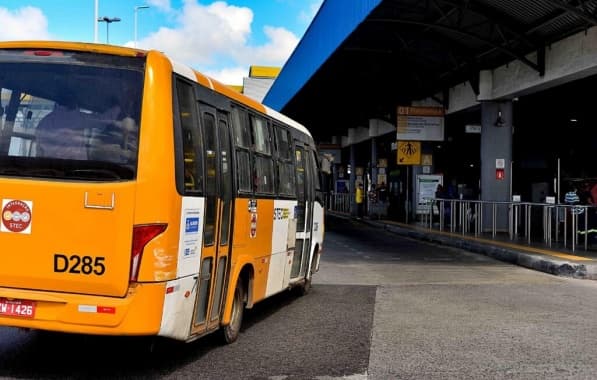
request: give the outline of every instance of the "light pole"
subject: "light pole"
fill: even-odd
[[[99,11],[98,13],[99,7],[99,0],[94,0],[94,42],[97,43],[98,43],[98,25]]]
[[[141,5],[143,6],[135,6],[134,9],[134,46],[136,49],[137,45],[137,14],[139,9],[146,9],[150,7],[146,5]]]
[[[113,22],[120,22],[121,20],[120,18],[116,17],[111,18],[105,16],[103,17],[98,18],[98,22],[106,22],[106,43],[109,44],[109,24]]]

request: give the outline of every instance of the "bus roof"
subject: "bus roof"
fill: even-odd
[[[309,136],[311,136],[311,134],[307,128],[294,120],[264,105],[249,97],[238,92],[226,85],[195,70],[186,65],[177,62],[166,55],[171,62],[173,67],[173,71],[180,75],[184,76],[191,80],[195,81],[219,93],[237,101],[251,108],[259,111],[292,127]]]

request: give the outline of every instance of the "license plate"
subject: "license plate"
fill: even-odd
[[[29,318],[33,318],[35,314],[35,302],[27,300],[20,300],[12,299],[0,298],[0,316],[13,316]]]

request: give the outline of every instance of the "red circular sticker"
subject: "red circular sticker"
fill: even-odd
[[[251,238],[255,238],[256,237],[257,227],[257,215],[256,213],[252,213],[251,215],[250,228],[250,236]]]
[[[5,227],[10,231],[15,232],[21,232],[28,228],[30,224],[31,220],[31,210],[27,204],[22,201],[14,200],[7,203],[4,207],[2,211],[2,222]]]

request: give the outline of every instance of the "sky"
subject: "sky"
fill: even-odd
[[[120,18],[121,22],[97,22],[97,42],[118,45],[160,50],[171,56],[175,60],[188,65],[226,84],[242,85],[243,77],[247,76],[251,65],[282,67],[313,19],[323,0],[229,0],[223,1],[201,0],[98,0],[98,17]],[[0,40],[53,40],[95,42],[95,0],[0,0]],[[137,16],[137,39],[135,42],[135,12]],[[150,6],[146,8],[134,10],[139,6]]]

